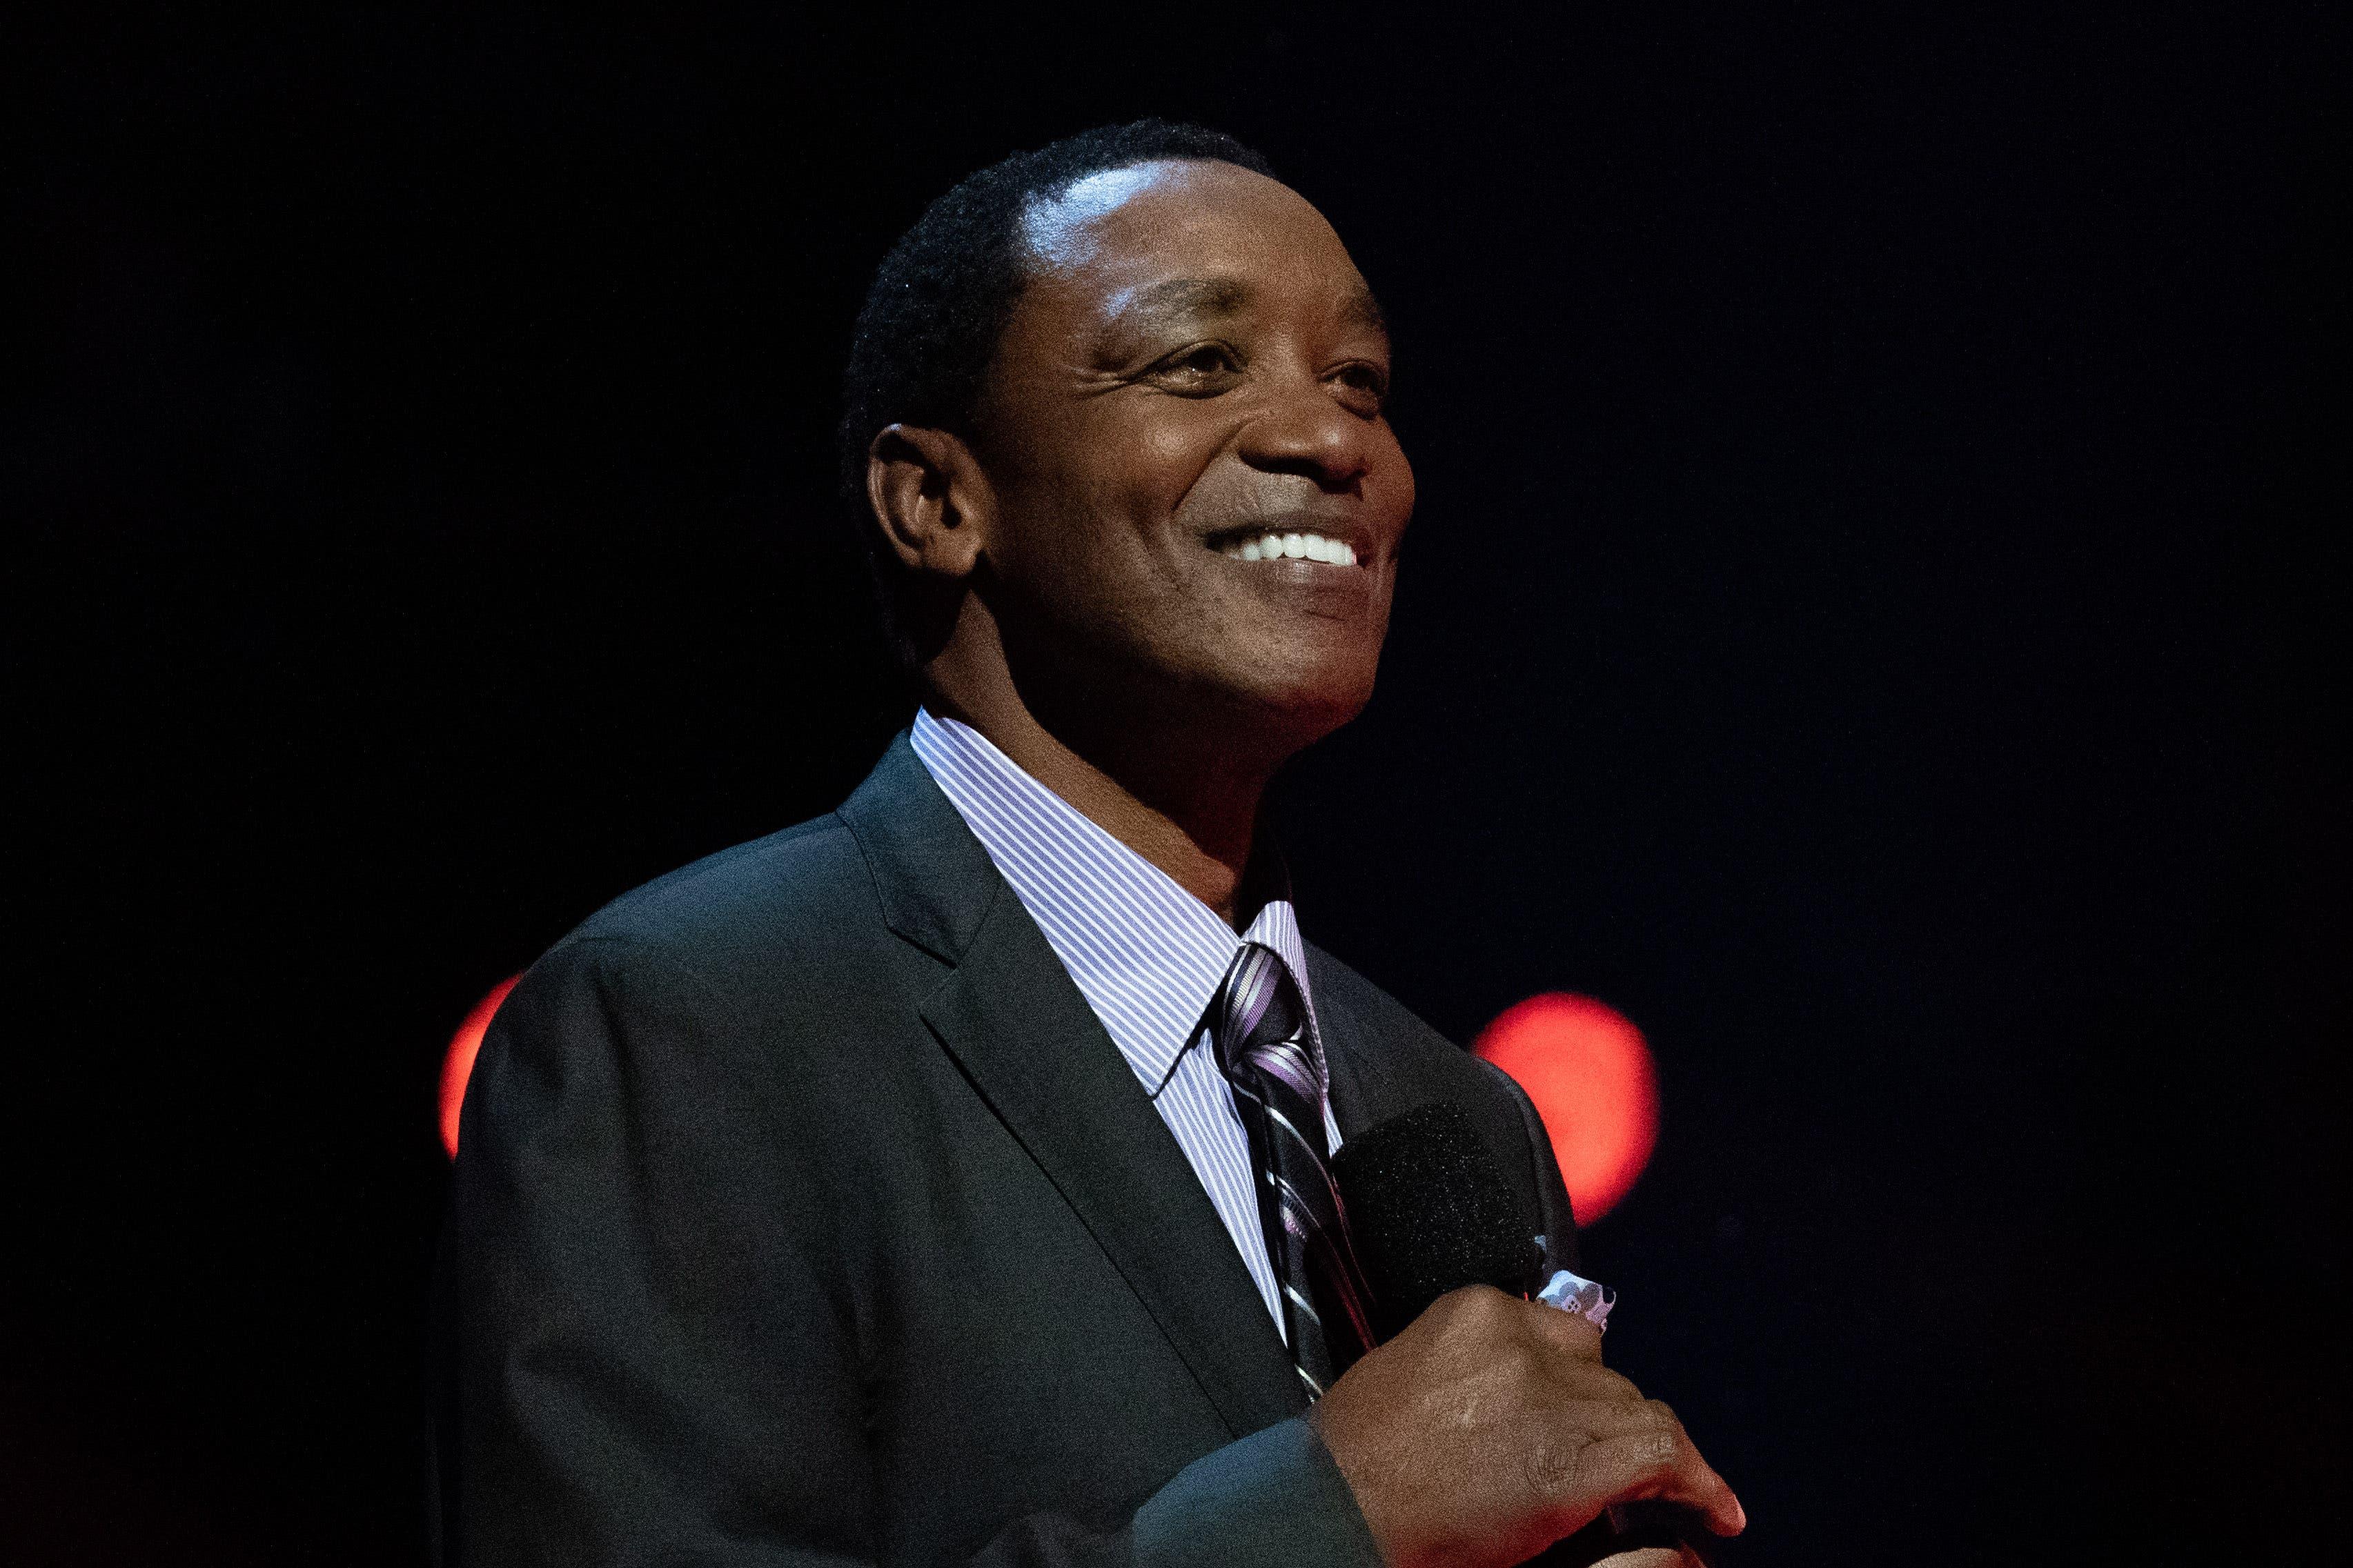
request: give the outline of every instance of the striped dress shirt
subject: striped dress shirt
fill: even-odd
[[[1154,1103],[1198,1177],[1279,1329],[1285,1322],[1261,1222],[1248,1139],[1230,1089],[1207,1041],[1185,1050],[1242,941],[1261,942],[1282,957],[1305,1000],[1311,1046],[1322,1060],[1304,955],[1293,904],[1271,900],[1241,935],[1167,875],[1032,777],[974,729],[919,709],[911,731],[912,748],[979,841],[1041,931],[1147,1094],[1167,1080]],[[1341,1142],[1326,1098],[1326,1142],[1335,1151]]]

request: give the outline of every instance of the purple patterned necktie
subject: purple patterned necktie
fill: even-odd
[[[1307,1016],[1300,990],[1281,956],[1269,947],[1246,941],[1236,954],[1208,1014],[1211,1040],[1249,1136],[1267,1242],[1275,1268],[1293,1360],[1311,1401],[1372,1344],[1364,1278],[1353,1253],[1343,1205],[1329,1173],[1324,1129],[1325,1086],[1317,1056],[1307,1038]]]

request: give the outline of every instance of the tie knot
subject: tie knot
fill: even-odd
[[[1280,954],[1262,943],[1245,942],[1240,945],[1224,978],[1212,1015],[1211,1032],[1220,1067],[1230,1077],[1248,1067],[1261,1067],[1269,1048],[1293,1042],[1305,1057],[1305,1006],[1296,983]]]

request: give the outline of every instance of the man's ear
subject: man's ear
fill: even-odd
[[[876,434],[869,448],[866,484],[871,507],[888,547],[908,571],[959,582],[972,574],[985,547],[994,499],[986,477],[967,444],[945,430],[893,423]]]

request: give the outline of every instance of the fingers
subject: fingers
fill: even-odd
[[[1577,1445],[1573,1424],[1564,1423],[1560,1442],[1540,1444],[1530,1458],[1530,1479],[1539,1490],[1572,1506],[1655,1499],[1695,1510],[1716,1535],[1736,1535],[1746,1527],[1746,1514],[1728,1484],[1707,1465],[1666,1406],[1649,1401],[1585,1416],[1595,1440]]]
[[[1601,1368],[1600,1331],[1580,1316],[1509,1296],[1485,1285],[1473,1285],[1443,1295],[1400,1336],[1461,1345],[1478,1345],[1482,1360],[1496,1348],[1506,1346],[1530,1353],[1538,1364]]]
[[[1515,1364],[1549,1385],[1556,1397],[1571,1400],[1640,1404],[1643,1394],[1631,1382],[1601,1364],[1599,1330],[1580,1316],[1509,1297],[1489,1287],[1472,1285],[1442,1297],[1408,1332],[1425,1333],[1461,1348],[1483,1367]]]
[[[1543,1304],[1521,1303],[1528,1325],[1547,1345],[1569,1358],[1599,1365],[1602,1361],[1602,1335],[1600,1330],[1578,1314]]]
[[[1682,1437],[1683,1429],[1672,1409],[1663,1403],[1636,1398],[1630,1401],[1611,1399],[1574,1399],[1563,1402],[1549,1412],[1560,1430],[1597,1442],[1609,1438],[1662,1434]]]
[[[1502,1451],[1519,1453],[1528,1499],[1563,1530],[1573,1531],[1611,1503],[1654,1500],[1694,1511],[1718,1535],[1736,1534],[1746,1526],[1745,1513],[1731,1489],[1697,1452],[1673,1412],[1601,1363],[1599,1330],[1576,1314],[1518,1300],[1484,1287],[1470,1287],[1442,1298],[1398,1339],[1418,1341],[1418,1355],[1493,1394],[1493,1417],[1518,1436],[1502,1441]]]

